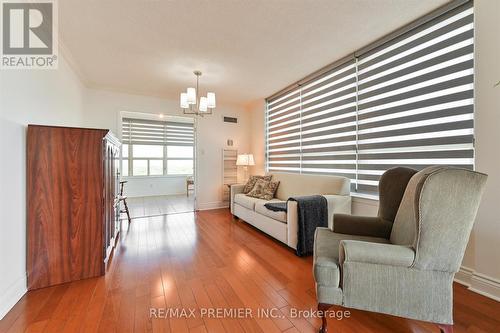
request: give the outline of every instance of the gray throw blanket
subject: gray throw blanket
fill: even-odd
[[[298,256],[305,256],[313,254],[314,238],[315,231],[317,227],[328,227],[328,204],[326,198],[320,195],[313,195],[311,196],[302,196],[292,197],[287,200],[297,201],[298,215],[298,240],[296,252]],[[265,204],[265,207],[274,211],[287,211],[287,202],[270,202]]]
[[[286,212],[287,210],[287,202],[282,202],[279,201],[275,202],[269,202],[264,205],[267,209],[274,211],[282,211]]]

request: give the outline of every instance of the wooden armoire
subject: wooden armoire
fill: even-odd
[[[28,289],[31,290],[77,280],[103,275],[119,231],[118,223],[119,209],[117,198],[118,190],[118,163],[120,144],[110,130],[29,125],[27,135],[27,269]]]

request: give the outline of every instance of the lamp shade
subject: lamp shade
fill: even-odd
[[[199,111],[204,112],[208,111],[207,110],[207,97],[202,97],[200,98]]]
[[[180,96],[180,107],[183,108],[187,108],[189,107],[188,102],[187,93],[181,93]]]
[[[194,88],[187,88],[187,100],[188,104],[196,104],[196,89]]]
[[[211,92],[208,92],[207,95],[208,104],[206,105],[210,108],[215,108],[216,106],[216,102],[215,93]]]
[[[236,165],[241,166],[251,166],[255,165],[253,154],[239,154],[237,157]]]

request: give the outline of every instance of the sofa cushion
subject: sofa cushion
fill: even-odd
[[[257,181],[263,179],[261,180],[269,181],[272,179],[272,175],[262,176],[257,175],[253,176],[250,176],[250,177],[245,185],[243,189],[243,193],[246,194],[248,194],[254,187]]]
[[[272,181],[280,181],[280,184],[276,192],[275,197],[282,200],[286,200],[291,197],[296,196],[318,195],[319,194],[324,195],[328,194],[333,195],[350,195],[350,180],[344,177],[327,175],[312,175],[288,173],[276,173],[272,175]]]
[[[273,211],[266,208],[265,204],[270,201],[266,201],[264,202],[259,202],[255,204],[255,212],[256,212],[263,215],[278,221],[280,222],[287,223],[287,212],[281,211]],[[279,201],[277,200],[270,200],[273,201]]]
[[[259,179],[255,184],[252,190],[245,195],[256,198],[264,199],[266,199],[262,197],[264,194],[264,189],[267,185],[270,182],[262,179]]]
[[[270,200],[274,198],[278,187],[279,187],[280,182],[278,181],[272,181],[272,180],[268,182],[264,189],[264,195],[261,197],[266,200]]]
[[[340,281],[339,254],[340,240],[355,240],[379,243],[388,243],[388,239],[372,237],[342,234],[336,233],[327,228],[317,228],[315,233],[313,262],[313,272],[316,283],[324,286],[339,287]]]
[[[234,195],[234,203],[239,204],[239,205],[244,207],[253,211],[255,210],[255,204],[260,202],[264,203],[263,204],[267,202],[266,200],[250,197],[242,193]]]
[[[279,182],[267,181],[263,179],[259,179],[255,184],[253,189],[248,193],[247,194],[248,196],[266,200],[270,200],[274,198],[274,195],[279,185]]]

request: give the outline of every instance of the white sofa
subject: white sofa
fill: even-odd
[[[230,208],[232,214],[291,247],[296,250],[297,242],[298,221],[297,208],[297,203],[293,201],[289,201],[287,207],[287,212],[276,212],[269,210],[263,205],[269,201],[246,196],[243,192],[243,184],[231,185],[231,203]],[[272,179],[275,181],[281,181],[275,196],[277,197],[271,201],[284,201],[293,196],[322,195],[328,200],[328,218],[329,228],[333,228],[333,213],[340,213],[351,214],[350,179],[336,176],[308,175],[285,173],[274,173]]]

